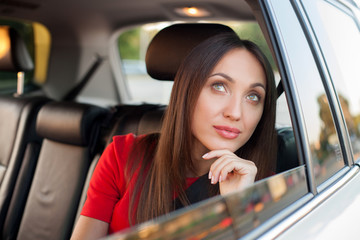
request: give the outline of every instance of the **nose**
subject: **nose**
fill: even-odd
[[[224,109],[223,116],[224,114],[224,117],[229,119],[233,121],[239,121],[241,118],[242,112],[241,101],[237,98],[231,98],[227,103]]]

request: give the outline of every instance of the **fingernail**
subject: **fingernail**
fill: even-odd
[[[207,153],[203,155],[202,158],[206,158],[208,155],[208,153]]]
[[[211,184],[214,184],[215,180],[213,175],[211,178]]]
[[[219,184],[222,180],[222,176],[220,174],[219,180]]]
[[[212,172],[210,171],[209,170],[208,179],[211,179],[212,177]]]

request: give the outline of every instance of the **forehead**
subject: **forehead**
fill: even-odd
[[[236,81],[243,81],[248,82],[251,84],[257,82],[261,83],[265,85],[266,81],[266,76],[263,68],[260,62],[253,53],[244,48],[237,48],[232,50],[231,50],[223,56],[219,62],[215,66],[211,74],[222,73],[227,75]]]

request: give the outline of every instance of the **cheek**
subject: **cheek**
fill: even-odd
[[[196,103],[191,121],[192,131],[194,134],[194,130],[196,132],[200,131],[208,125],[206,123],[212,122],[210,121],[215,118],[219,111],[219,102],[214,100],[214,98],[205,93],[201,93]]]
[[[209,117],[215,114],[218,110],[219,101],[215,101],[217,100],[207,94],[202,92],[199,97],[194,109],[194,114],[193,121],[199,119],[208,119],[209,121]]]

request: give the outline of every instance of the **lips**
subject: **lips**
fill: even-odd
[[[241,133],[239,129],[227,126],[213,126],[216,132],[221,136],[227,139],[234,139],[238,137],[240,133]]]

